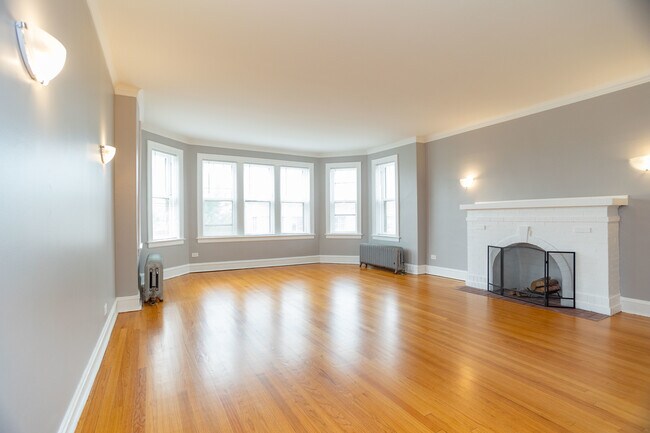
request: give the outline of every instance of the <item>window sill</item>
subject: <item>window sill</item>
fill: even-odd
[[[213,243],[236,242],[274,241],[281,240],[313,240],[316,236],[313,234],[298,234],[294,235],[288,234],[282,234],[280,235],[264,235],[256,236],[258,235],[244,236],[210,237],[201,237],[197,238],[197,243]]]
[[[172,239],[168,240],[152,241],[147,243],[148,248],[155,248],[173,246],[179,245],[183,245],[185,241],[185,239]]]
[[[362,239],[363,234],[342,234],[330,233],[326,233],[325,236],[328,239]]]
[[[399,236],[379,235],[372,235],[372,239],[375,240],[393,242],[400,242],[401,238]]]

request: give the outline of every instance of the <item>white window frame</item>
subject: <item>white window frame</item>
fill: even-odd
[[[256,166],[271,167],[274,186],[273,195],[270,201],[264,201],[247,199],[245,193],[245,186],[242,187],[242,194],[241,198],[243,205],[242,215],[244,216],[244,221],[242,225],[243,235],[246,236],[272,236],[278,233],[276,221],[277,221],[276,210],[278,199],[277,189],[278,176],[276,172],[278,169],[271,164],[265,164],[258,162],[253,162],[247,161],[242,164],[242,172],[245,173],[245,165]],[[269,211],[269,226],[270,232],[261,234],[246,234],[246,203],[268,203]]]
[[[326,232],[325,237],[329,239],[362,239],[362,235],[361,194],[361,162],[343,162],[339,163],[326,163],[325,168],[325,197],[326,219]],[[357,217],[357,233],[336,233],[332,231],[331,223],[333,216],[334,208],[331,195],[331,184],[332,180],[331,173],[332,169],[345,169],[348,168],[355,168],[357,173],[357,197],[356,201]]]
[[[234,236],[238,233],[239,227],[238,220],[239,212],[239,185],[238,183],[240,166],[236,162],[224,160],[217,155],[207,154],[198,154],[197,157],[197,219],[197,229],[198,237],[201,238],[204,236],[203,232],[204,228],[203,223],[203,162],[208,161],[235,164],[234,194],[233,203],[233,226]]]
[[[314,197],[314,177],[313,164],[311,168],[307,167],[301,167],[294,165],[288,165],[284,163],[276,168],[279,185],[280,194],[277,201],[279,208],[279,227],[281,235],[302,235],[314,233],[314,211],[313,207]],[[310,184],[309,198],[307,202],[298,202],[286,201],[282,193],[282,180],[281,176],[282,168],[297,168],[309,170]],[[303,206],[303,225],[307,226],[307,230],[299,233],[283,232],[282,229],[282,205],[285,203],[298,203],[306,205],[306,210]]]
[[[216,154],[198,153],[197,158],[197,218],[198,230],[197,243],[243,242],[275,240],[309,240],[315,238],[314,229],[314,164],[307,162],[292,161],[246,157]],[[237,208],[235,214],[237,215],[236,234],[224,236],[204,236],[203,231],[202,219],[203,209],[202,191],[203,187],[202,180],[202,160],[207,160],[236,163],[236,204]],[[250,164],[269,165],[274,167],[274,200],[271,211],[274,233],[266,235],[245,235],[244,230],[244,193],[243,182],[244,164]],[[289,234],[281,233],[281,190],[280,167],[295,167],[309,169],[310,174],[309,233]]]
[[[149,248],[171,246],[184,244],[184,192],[183,161],[183,150],[156,142],[149,140],[147,143],[147,212],[148,240],[147,244]],[[161,240],[153,240],[153,225],[152,204],[153,200],[152,181],[152,154],[154,150],[176,156],[178,159],[178,201],[179,215],[178,219],[179,225],[179,237]]]
[[[372,228],[372,238],[376,240],[395,242],[400,242],[400,211],[399,188],[399,171],[398,156],[397,154],[375,159],[371,161],[371,188]],[[382,219],[380,218],[381,206],[377,198],[376,181],[377,183],[376,172],[377,166],[393,162],[395,165],[395,192],[396,214],[396,231],[395,235],[385,234],[380,227]]]

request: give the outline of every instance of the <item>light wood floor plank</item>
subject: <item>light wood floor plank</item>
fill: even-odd
[[[119,315],[102,365],[78,426],[78,433],[95,432],[173,433],[180,432],[259,433],[291,432],[536,433],[641,433],[650,431],[650,319],[623,313],[598,322],[454,290],[460,282],[428,276],[394,275],[389,272],[344,265],[306,265],[300,266],[194,274],[165,281],[165,302],[138,312]]]

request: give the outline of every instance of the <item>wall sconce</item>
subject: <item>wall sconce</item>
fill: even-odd
[[[637,157],[630,159],[630,165],[636,169],[642,171],[646,171],[646,172],[650,170],[650,155],[647,155],[643,156]]]
[[[15,25],[19,48],[23,62],[30,76],[36,81],[44,85],[46,85],[60,73],[64,66],[66,59],[66,50],[62,43],[45,31],[35,26],[30,25],[19,20]]]
[[[467,176],[469,177],[461,178],[460,180],[460,184],[463,188],[467,189],[471,187],[474,183],[475,182],[475,178],[472,176]]]
[[[106,145],[100,145],[100,154],[101,160],[103,164],[108,164],[114,157],[116,153],[116,148],[112,146]]]

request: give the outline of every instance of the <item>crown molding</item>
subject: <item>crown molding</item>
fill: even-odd
[[[104,28],[99,11],[98,0],[87,0],[87,3],[95,29],[103,54],[103,55],[112,83],[115,83],[117,78],[110,51],[110,46]]]
[[[383,151],[392,149],[415,143],[425,143],[421,137],[414,136],[389,144],[375,147],[364,150],[354,150],[346,152],[298,152],[294,149],[286,148],[272,147],[208,140],[202,140],[180,134],[161,128],[154,124],[143,122],[141,128],[143,131],[181,142],[187,145],[240,150],[287,155],[291,155],[314,158],[329,158],[342,157],[363,156],[372,155]]]
[[[300,152],[293,149],[244,144],[210,140],[203,140],[190,137],[170,131],[164,129],[150,123],[144,122],[141,130],[167,138],[175,140],[187,145],[239,150],[288,155],[292,155],[304,157],[316,158],[320,157],[320,153],[310,152]]]
[[[407,145],[419,143],[426,143],[426,141],[423,141],[423,138],[418,136],[412,136],[414,137],[409,137],[390,144],[375,147],[368,149],[365,153],[366,155],[370,155],[378,153],[384,151],[400,147]]]
[[[122,83],[115,83],[114,86],[114,91],[115,95],[131,97],[139,98],[141,97],[142,89],[136,87],[128,84]]]
[[[650,73],[642,76],[629,80],[595,88],[588,91],[576,93],[568,96],[548,101],[506,114],[460,128],[443,132],[430,134],[422,137],[423,141],[427,143],[435,141],[498,124],[561,107],[601,96],[623,90],[650,82]]]

